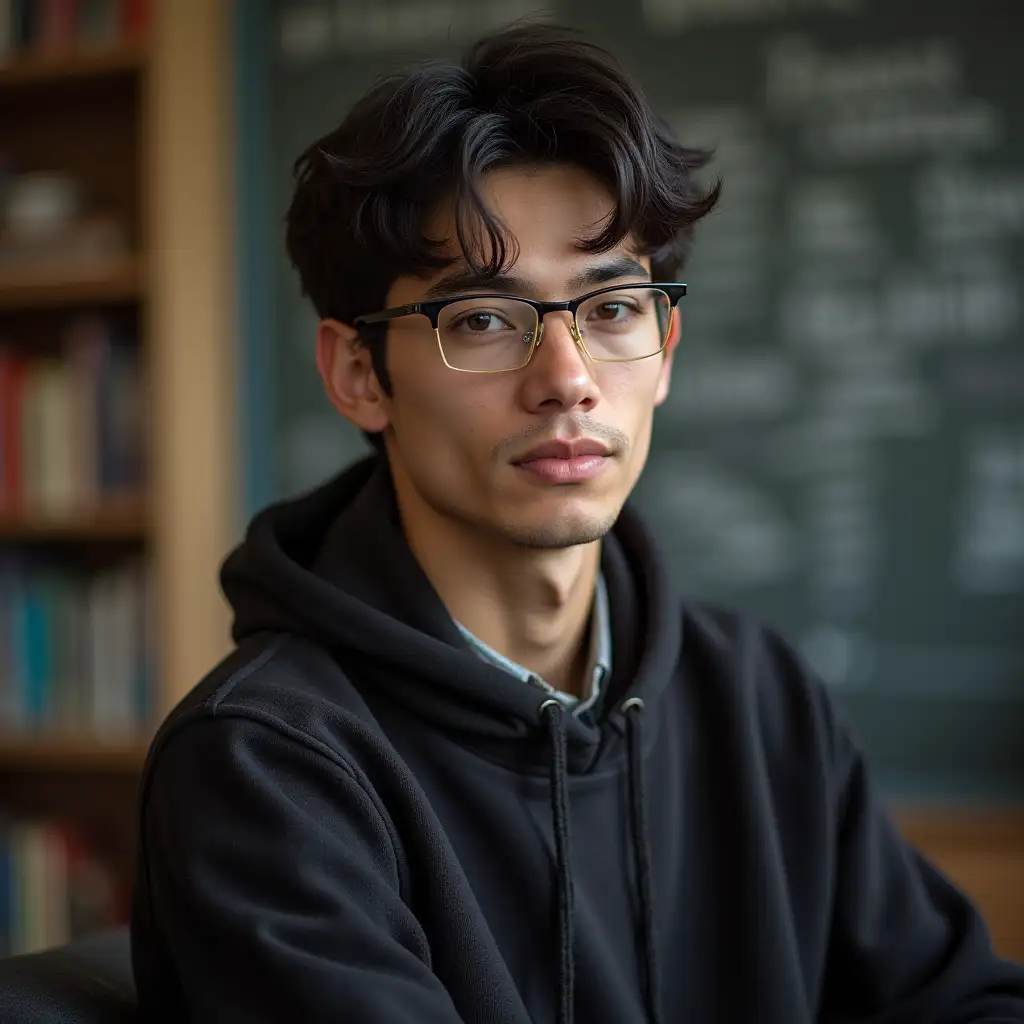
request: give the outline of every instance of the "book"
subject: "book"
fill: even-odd
[[[101,316],[81,316],[69,322],[61,341],[62,357],[31,357],[16,350],[11,342],[0,348],[0,512],[67,518],[109,502],[137,499],[145,483],[145,419],[138,347],[131,327]]]
[[[12,351],[0,347],[0,510],[10,511],[21,506],[22,457],[21,428],[24,360]]]
[[[101,855],[93,838],[81,825],[65,821],[27,818],[0,822],[0,955],[26,954],[64,944],[74,938],[122,923],[125,917],[125,906],[110,866]]]
[[[78,734],[101,740],[133,740],[149,726],[154,678],[148,566],[137,557],[89,573],[21,552],[0,556],[0,708],[0,734]]]
[[[0,62],[27,53],[38,52],[52,55],[82,49],[111,46],[123,41],[141,39],[147,34],[151,17],[151,3],[147,0],[0,0]]]

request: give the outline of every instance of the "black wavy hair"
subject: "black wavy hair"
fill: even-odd
[[[516,243],[482,200],[479,184],[483,174],[501,166],[567,163],[587,170],[608,188],[614,200],[613,213],[597,235],[580,243],[585,252],[605,252],[629,234],[651,261],[654,279],[674,280],[689,254],[694,224],[717,204],[721,185],[701,191],[693,174],[710,160],[709,151],[683,146],[652,111],[642,91],[611,54],[567,28],[537,22],[515,24],[478,40],[460,64],[431,60],[379,82],[357,102],[338,127],[310,145],[294,162],[295,188],[286,219],[286,247],[304,290],[320,317],[350,323],[357,315],[380,309],[395,278],[443,268],[452,261],[422,231],[423,220],[444,198],[454,198],[458,241],[473,270],[485,276],[501,273],[516,258]],[[380,385],[390,394],[384,346],[386,326],[381,330],[363,332]]]

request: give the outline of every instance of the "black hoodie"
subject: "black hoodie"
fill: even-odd
[[[271,1021],[445,1024],[651,1024],[803,1024],[812,1020],[904,1024],[1024,1021],[1024,972],[992,956],[984,926],[968,901],[899,839],[873,796],[862,759],[819,684],[780,638],[740,617],[681,603],[635,510],[628,506],[602,549],[613,631],[614,667],[597,721],[583,721],[471,651],[404,542],[386,464],[370,458],[311,494],[260,513],[223,569],[222,584],[234,608],[237,649],[172,712],[153,745],[143,783],[140,867],[133,911],[134,963],[144,1021],[254,1024]]]

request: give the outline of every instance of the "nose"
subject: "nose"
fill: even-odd
[[[533,355],[522,376],[522,399],[528,411],[540,413],[564,412],[573,410],[588,411],[598,402],[599,392],[592,375],[592,364],[577,341],[575,323],[569,312],[548,313],[540,327],[540,337]]]

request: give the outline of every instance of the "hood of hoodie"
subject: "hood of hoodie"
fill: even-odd
[[[499,759],[522,764],[524,740],[537,737],[545,694],[476,657],[406,544],[386,458],[371,455],[306,495],[269,506],[254,518],[242,543],[228,556],[221,570],[221,584],[234,612],[233,637],[237,643],[258,632],[287,633],[305,637],[328,649],[351,678],[387,692],[386,696],[420,718]],[[621,705],[632,696],[641,698],[655,722],[657,701],[678,667],[682,612],[655,545],[629,502],[602,545],[602,569],[607,584],[613,641],[613,667],[596,724],[568,715],[566,729],[569,770],[585,772],[624,754],[625,720]]]

